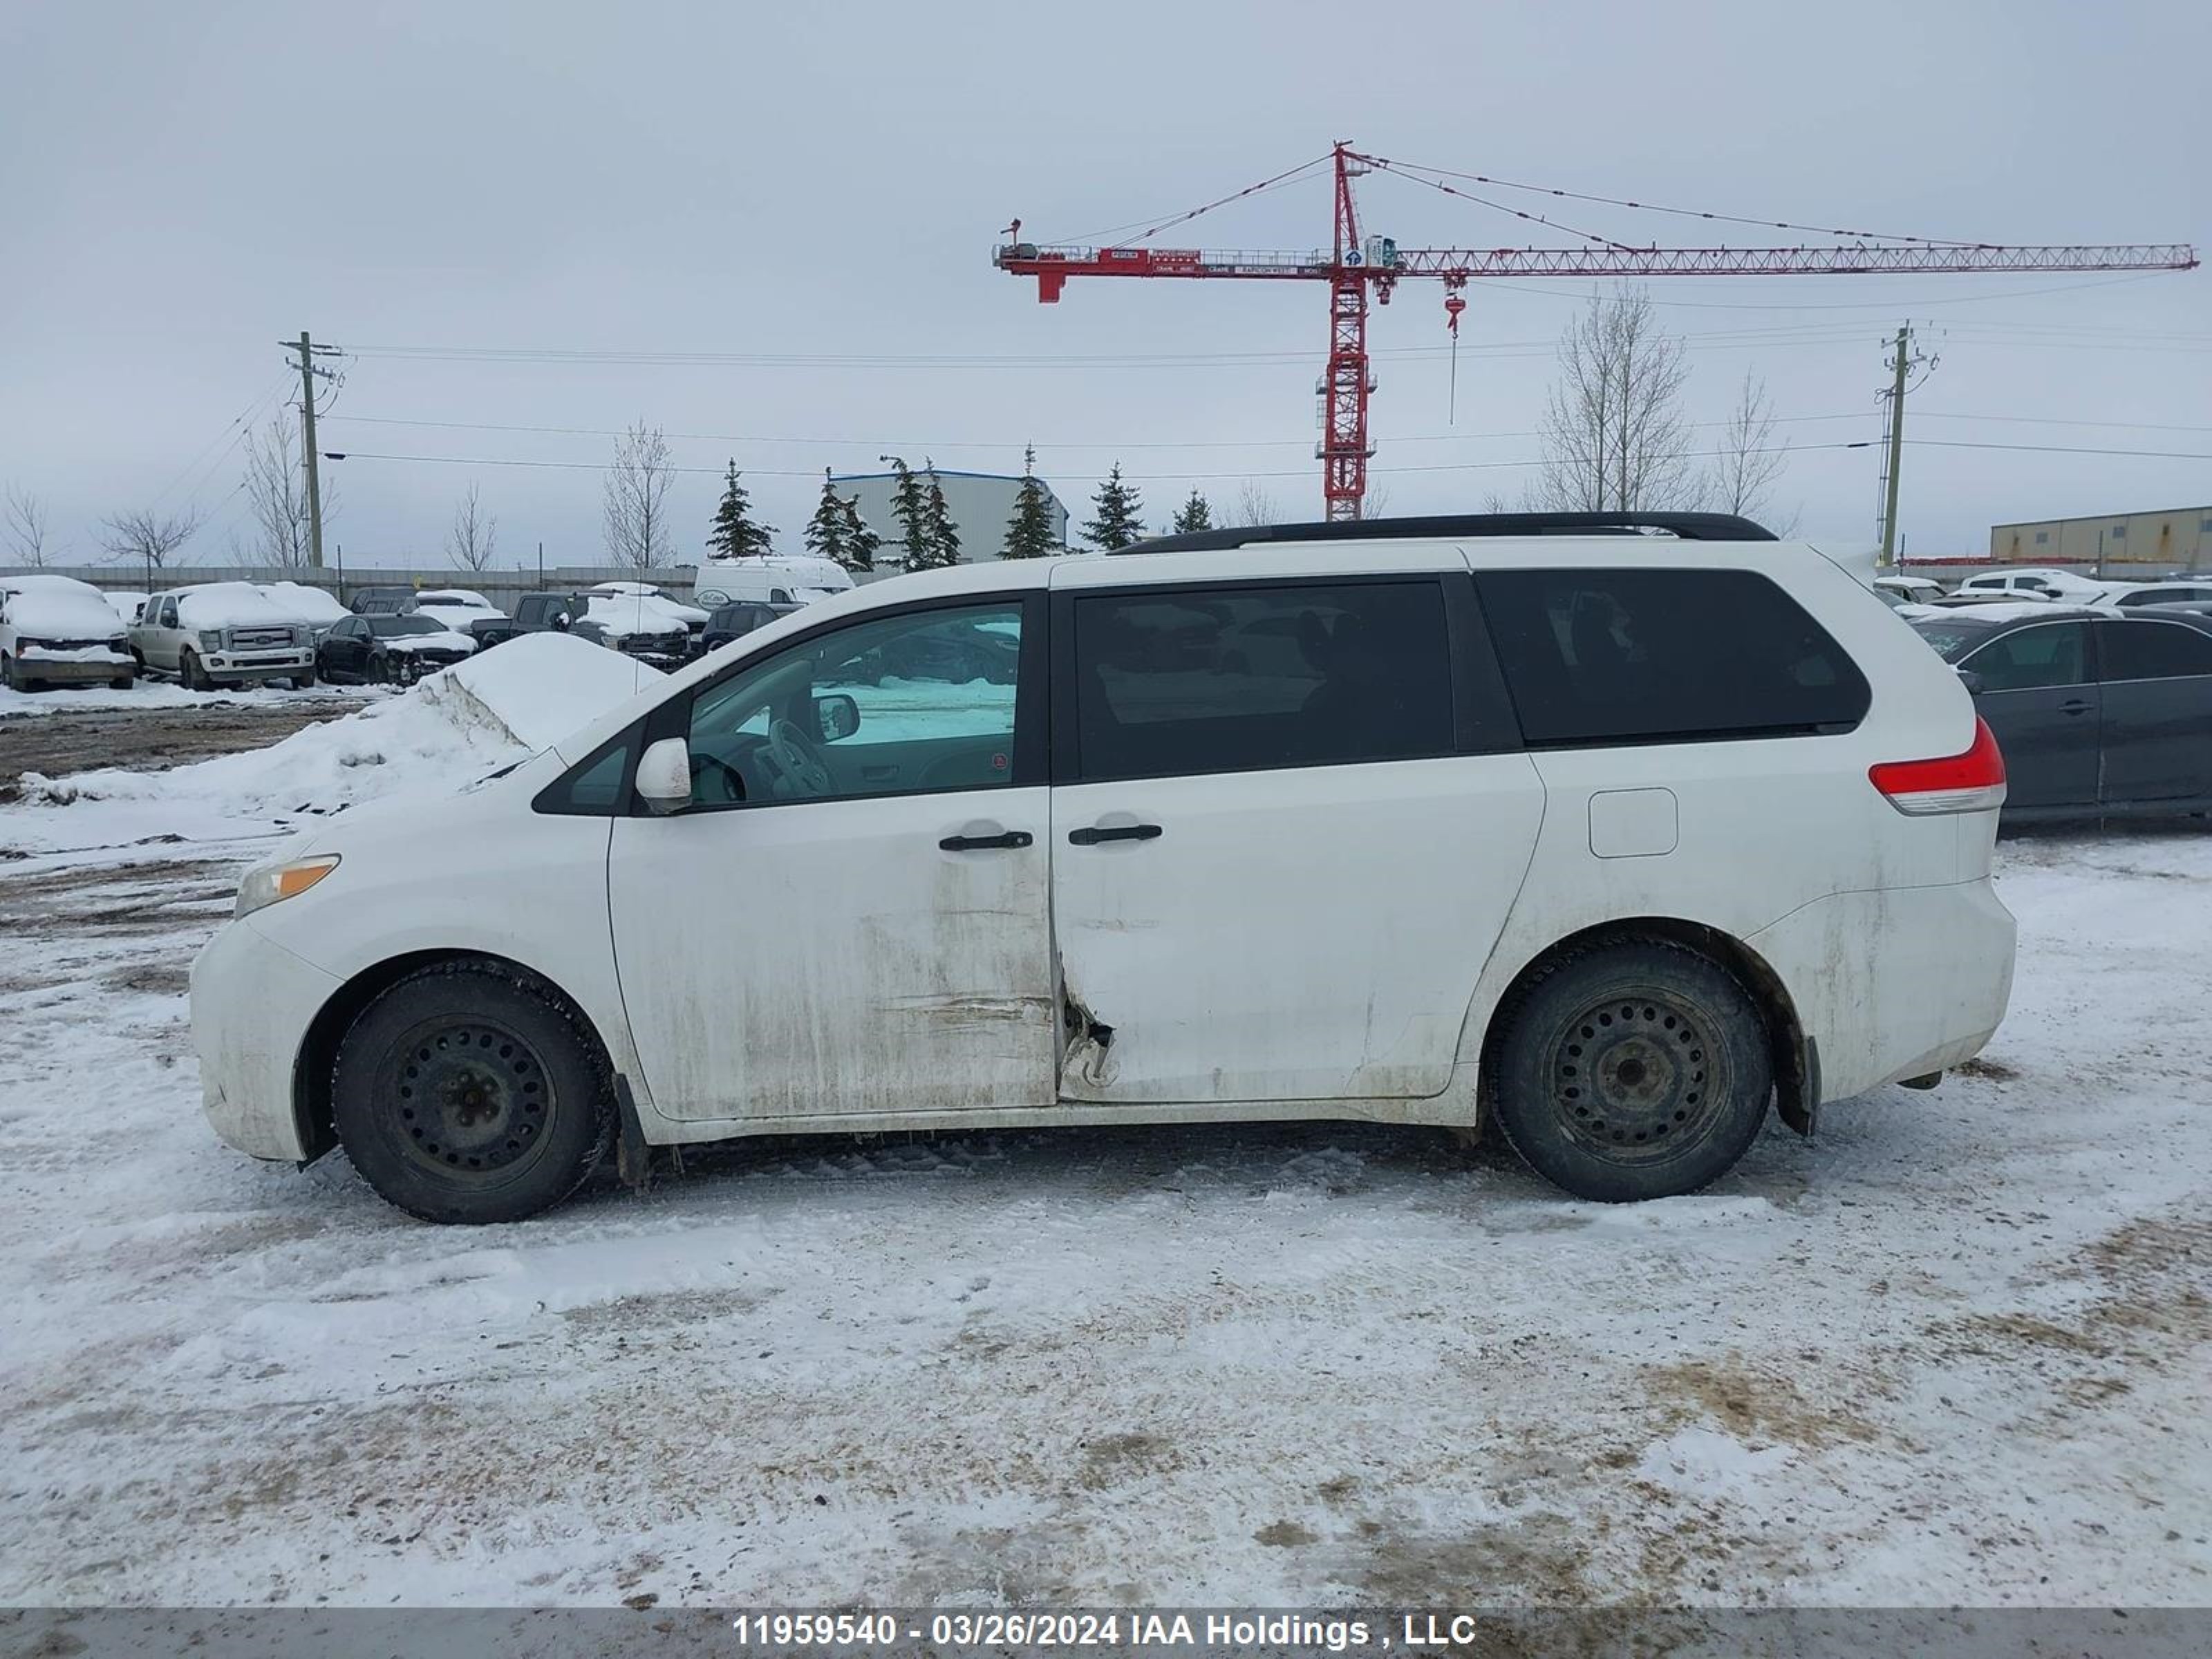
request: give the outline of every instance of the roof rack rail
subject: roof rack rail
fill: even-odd
[[[1710,541],[1772,541],[1778,539],[1770,530],[1739,515],[1712,512],[1548,512],[1437,515],[1269,525],[1195,532],[1151,538],[1114,551],[1127,554],[1230,549],[1265,543],[1364,539],[1471,538],[1579,535],[1636,535],[1662,531],[1679,539]]]

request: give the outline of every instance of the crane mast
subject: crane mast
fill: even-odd
[[[1439,278],[1445,287],[1448,322],[1456,337],[1461,290],[1469,281],[1489,277],[1628,277],[1996,272],[2078,272],[2193,269],[2199,262],[2189,244],[2024,245],[1860,239],[1833,246],[1664,247],[1632,246],[1595,238],[1589,247],[1400,248],[1387,237],[1361,238],[1353,180],[1386,162],[1340,143],[1333,146],[1334,232],[1330,247],[1304,252],[1037,245],[1014,240],[994,247],[992,262],[1007,274],[1036,279],[1040,302],[1056,303],[1071,277],[1109,277],[1327,282],[1330,298],[1330,346],[1320,385],[1323,434],[1316,446],[1328,520],[1358,519],[1372,453],[1368,422],[1374,380],[1365,339],[1370,301],[1387,305],[1399,281]]]

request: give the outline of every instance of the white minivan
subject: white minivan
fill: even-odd
[[[1989,882],[2004,767],[1959,678],[1840,562],[1738,519],[1682,515],[1524,515],[1200,532],[1102,558],[991,562],[907,576],[807,606],[678,672],[556,745],[438,804],[343,815],[244,878],[235,915],[195,963],[191,1000],[207,1112],[222,1137],[256,1158],[305,1163],[340,1145],[377,1191],[418,1217],[480,1223],[528,1216],[570,1194],[615,1145],[635,1172],[655,1146],[767,1133],[1334,1117],[1472,1127],[1492,1116],[1532,1166],[1576,1195],[1613,1201],[1685,1193],[1724,1175],[1774,1112],[1806,1132],[1821,1105],[1899,1081],[1926,1085],[1984,1048],[2007,1006],[2015,928]]]

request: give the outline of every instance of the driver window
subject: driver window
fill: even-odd
[[[858,623],[775,653],[697,695],[690,726],[694,806],[719,806],[1004,787],[1012,782],[1017,684],[1022,644],[1022,607],[1018,602],[913,611]]]

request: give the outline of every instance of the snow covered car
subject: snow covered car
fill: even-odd
[[[317,648],[318,670],[323,678],[333,682],[410,685],[425,675],[465,659],[476,651],[476,642],[468,636],[441,627],[426,614],[413,613],[400,615],[349,615],[337,621],[320,640]]]
[[[125,629],[137,622],[149,596],[142,591],[100,589],[102,598]]]
[[[296,686],[313,685],[316,678],[312,628],[250,583],[232,580],[166,591],[149,596],[138,623],[128,630],[129,646],[143,667],[174,672],[189,689],[206,690],[222,685],[246,685],[283,678]]]
[[[1929,578],[1887,574],[1873,577],[1872,584],[1878,592],[1893,594],[1906,603],[1922,605],[1929,603],[1942,597],[1944,590],[1940,583]]]
[[[667,671],[681,666],[695,655],[691,617],[696,608],[679,605],[668,600],[642,593],[615,595],[587,591],[576,595],[568,630],[572,635],[608,647]]]
[[[608,581],[592,585],[583,592],[591,598],[633,596],[656,599],[669,612],[683,617],[690,632],[694,655],[704,648],[703,635],[710,617],[710,610],[676,599],[661,588],[647,584],[626,581]]]
[[[191,1012],[207,1115],[223,1139],[253,1157],[304,1164],[340,1144],[375,1191],[421,1218],[482,1223],[532,1215],[573,1192],[618,1142],[634,1170],[654,1147],[749,1135],[1342,1117],[1472,1128],[1492,1116],[1533,1168],[1579,1197],[1616,1201],[1690,1192],[1725,1175],[1773,1112],[1805,1133],[1820,1107],[1900,1080],[1928,1087],[1989,1042],[2009,997],[2015,928],[1989,881],[2004,766],[1963,684],[1838,559],[1723,514],[1533,514],[1251,528],[1182,536],[1100,558],[993,562],[901,576],[811,606],[648,686],[556,744],[449,798],[330,819],[244,877],[235,913],[194,963]],[[887,655],[927,669],[957,629],[1016,650],[1016,680],[873,680]],[[1195,613],[1227,635],[1283,618],[1295,649],[1241,666],[1162,638]]]
[[[428,617],[444,629],[474,641],[476,623],[506,621],[506,613],[480,592],[471,590],[421,590],[416,594],[414,613]]]
[[[103,684],[120,690],[131,687],[136,669],[123,627],[99,590],[88,584],[57,575],[26,574],[0,576],[0,683],[15,690],[27,690],[50,684]]]
[[[340,621],[353,613],[331,591],[296,581],[285,580],[258,586],[260,592],[295,619],[306,623],[319,641]]]

